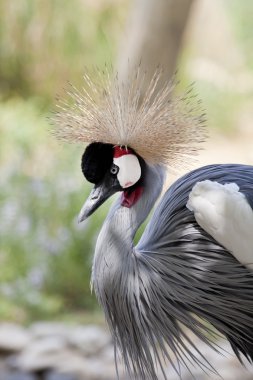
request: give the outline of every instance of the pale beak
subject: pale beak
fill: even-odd
[[[84,204],[79,214],[78,221],[80,223],[86,219],[88,217],[100,206],[111,196],[116,192],[121,190],[121,189],[117,181],[110,179],[105,179],[101,184],[95,185],[90,194],[88,198]]]

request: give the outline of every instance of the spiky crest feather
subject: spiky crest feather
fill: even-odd
[[[204,126],[205,116],[201,109],[200,102],[194,95],[191,87],[181,96],[177,96],[173,93],[177,82],[173,79],[169,80],[160,89],[158,85],[162,70],[157,68],[144,96],[141,95],[140,87],[145,79],[145,73],[141,73],[141,68],[139,65],[131,83],[122,83],[117,74],[110,79],[109,70],[96,70],[97,81],[87,74],[84,75],[84,85],[80,91],[73,85],[68,93],[72,102],[64,101],[58,105],[58,110],[51,119],[55,127],[53,133],[60,139],[70,142],[78,142],[85,143],[100,142],[131,147],[150,164],[163,164],[175,167],[187,164],[190,158],[194,157],[200,148],[199,144],[207,137]]]

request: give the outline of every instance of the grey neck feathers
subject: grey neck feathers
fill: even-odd
[[[101,291],[100,286],[106,287],[108,281],[113,278],[113,273],[124,270],[124,261],[130,258],[133,251],[133,240],[137,230],[147,217],[160,194],[163,186],[165,175],[165,170],[163,166],[147,166],[146,169],[144,183],[144,190],[142,195],[135,205],[130,208],[121,206],[120,196],[110,210],[108,215],[103,225],[98,238],[95,251],[92,274],[92,281],[97,294]],[[106,272],[110,278],[107,277]]]
[[[165,170],[160,166],[146,167],[143,193],[135,205],[130,208],[121,206],[120,197],[112,207],[104,223],[98,238],[94,258],[92,272],[92,284],[99,302],[103,309],[109,327],[111,331],[115,347],[115,354],[117,358],[119,351],[124,359],[128,372],[133,370],[140,354],[140,347],[144,353],[141,353],[142,358],[147,357],[147,364],[145,360],[145,367],[151,367],[147,370],[152,374],[148,379],[144,372],[140,379],[151,380],[157,380],[149,351],[147,347],[146,334],[142,336],[143,344],[138,341],[139,337],[137,330],[140,322],[139,310],[142,310],[140,293],[146,293],[140,282],[138,274],[139,270],[137,257],[133,245],[133,239],[138,228],[148,215],[155,202],[159,196],[163,186]],[[134,371],[132,378],[136,378],[141,369]],[[140,306],[136,309],[136,301]]]

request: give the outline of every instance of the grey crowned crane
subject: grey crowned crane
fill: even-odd
[[[157,368],[161,369],[165,379],[164,363],[169,360],[180,376],[179,363],[188,367],[190,363],[213,370],[211,365],[198,349],[193,334],[217,350],[216,334],[226,336],[240,362],[245,356],[250,362],[253,358],[253,166],[237,164],[216,164],[203,167],[188,173],[176,181],[162,196],[137,245],[133,241],[138,228],[146,219],[162,191],[168,167],[183,165],[194,155],[205,136],[204,117],[198,110],[200,105],[189,92],[181,96],[172,96],[173,85],[167,83],[157,92],[159,74],[155,74],[145,96],[141,98],[138,86],[140,78],[139,73],[131,85],[122,84],[116,76],[110,85],[107,81],[102,87],[85,75],[85,88],[80,91],[74,88],[69,92],[73,103],[64,102],[53,118],[56,136],[67,141],[88,144],[82,157],[82,170],[85,178],[95,185],[78,216],[80,223],[92,214],[102,203],[116,192],[121,192],[110,210],[97,239],[92,269],[92,286],[102,307],[114,341],[116,364],[119,352],[131,379],[158,380]]]

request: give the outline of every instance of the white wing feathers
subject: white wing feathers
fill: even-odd
[[[216,240],[234,255],[238,261],[253,270],[253,211],[248,202],[244,194],[239,191],[239,186],[235,183],[231,183],[223,185],[209,180],[196,183],[191,192],[186,206],[189,210],[193,211],[198,224]]]

